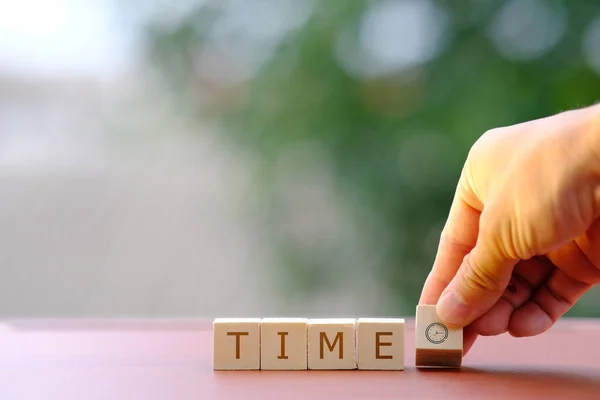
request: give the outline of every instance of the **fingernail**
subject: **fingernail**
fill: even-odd
[[[471,310],[456,294],[453,290],[450,289],[441,297],[436,307],[439,317],[446,322],[453,324],[462,324],[469,316]]]

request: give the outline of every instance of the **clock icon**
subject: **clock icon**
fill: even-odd
[[[444,342],[448,337],[448,328],[444,324],[437,322],[429,324],[425,331],[426,338],[433,344],[440,344]]]

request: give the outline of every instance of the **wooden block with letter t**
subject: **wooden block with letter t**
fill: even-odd
[[[322,319],[308,319],[308,369],[315,370],[348,370],[357,368],[356,357],[356,319],[350,318],[340,318]]]
[[[307,370],[307,325],[308,319],[302,318],[263,318],[261,324],[261,369],[266,370]]]
[[[462,365],[463,349],[463,329],[449,329],[441,320],[437,314],[435,305],[418,305],[416,311],[415,331],[416,365],[417,368],[458,368]]]
[[[358,370],[404,370],[404,331],[405,323],[404,319],[390,318],[359,318],[357,324],[357,334]]]
[[[214,370],[256,370],[260,369],[260,336],[261,318],[218,318],[213,321],[214,349]]]

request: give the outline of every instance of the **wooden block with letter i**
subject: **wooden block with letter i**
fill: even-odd
[[[463,329],[449,329],[441,320],[437,314],[435,305],[418,305],[416,311],[415,331],[416,365],[417,368],[458,368],[462,365],[463,349]]]
[[[307,370],[307,325],[308,319],[302,318],[263,318],[261,324],[261,369],[266,370]]]
[[[308,319],[308,369],[315,370],[348,370],[357,368],[356,357],[356,319],[350,318],[340,318],[322,319]]]
[[[261,319],[257,318],[218,318],[213,321],[214,349],[214,370],[256,370],[260,369],[260,335]]]
[[[359,318],[357,324],[357,331],[358,370],[404,370],[404,333],[405,323],[404,319],[390,318]]]

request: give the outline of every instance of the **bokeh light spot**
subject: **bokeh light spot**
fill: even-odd
[[[423,64],[436,56],[442,46],[448,20],[448,14],[434,2],[427,0],[386,0],[372,5],[362,19],[357,35],[350,30],[343,31],[339,38],[337,51],[339,59],[343,66],[351,75],[370,78],[391,74]]]
[[[545,0],[510,0],[500,9],[494,17],[489,28],[488,34],[494,42],[499,52],[506,58],[517,61],[527,61],[535,59],[549,52],[559,41],[566,31],[567,21],[565,10],[556,3],[551,3]]]
[[[600,75],[600,16],[592,22],[586,30],[583,39],[583,50],[584,56],[591,67]]]
[[[198,72],[203,78],[220,85],[234,85],[245,82],[253,78],[263,65],[274,55],[277,48],[290,32],[302,26],[309,18],[312,12],[312,2],[308,1],[280,0],[258,0],[250,2],[243,0],[230,0],[222,3],[223,16],[216,21],[198,58]]]

